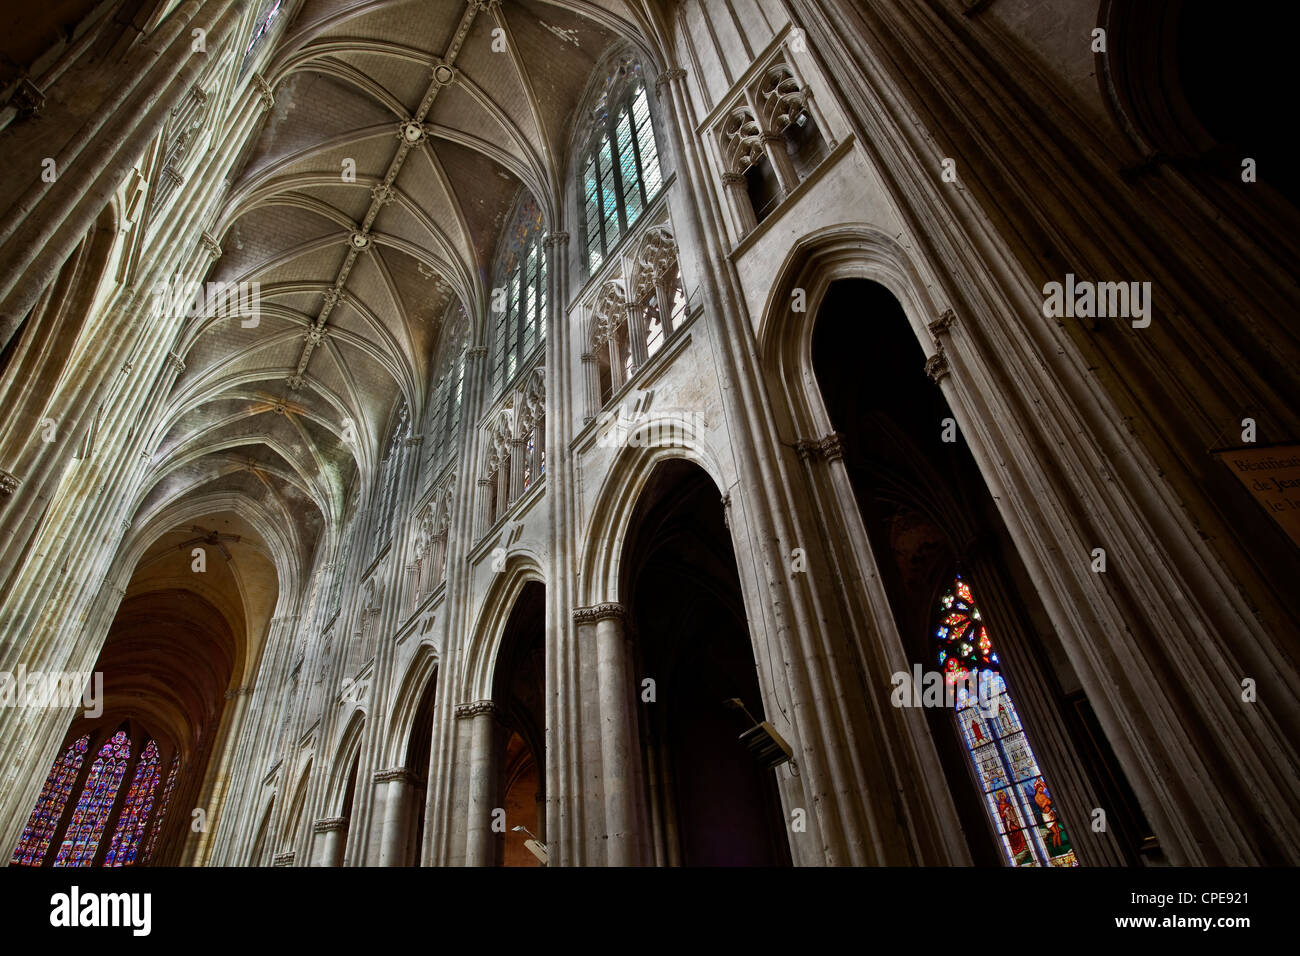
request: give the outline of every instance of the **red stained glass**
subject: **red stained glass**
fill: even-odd
[[[132,866],[136,861],[140,842],[145,833],[160,777],[159,758],[157,744],[151,740],[142,751],[130,790],[124,802],[112,840],[104,862],[105,867]]]
[[[43,862],[75,783],[89,745],[89,735],[75,741],[53,765],[19,843],[11,859],[11,865],[39,866]]]
[[[129,760],[131,751],[129,739],[124,731],[118,731],[100,750],[92,766],[53,865],[72,867],[91,866]]]

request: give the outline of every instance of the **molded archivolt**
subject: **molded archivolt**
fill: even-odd
[[[406,754],[421,700],[429,682],[438,671],[440,664],[440,652],[432,642],[426,641],[418,646],[401,682],[397,689],[388,725],[389,729],[382,744],[386,753],[380,763],[385,767],[400,767]]]
[[[474,625],[469,632],[470,636],[464,651],[465,664],[460,685],[465,688],[465,701],[491,700],[498,655],[507,622],[520,594],[529,582],[546,583],[541,557],[530,549],[518,548],[507,554],[504,572],[496,573],[497,579],[489,593]]]
[[[865,223],[832,226],[806,235],[796,242],[782,264],[765,304],[757,332],[759,353],[771,396],[789,396],[787,427],[792,429],[791,439],[819,438],[833,431],[812,370],[813,321],[831,284],[839,279],[860,278],[875,281],[887,288],[901,304],[915,333],[927,354],[935,350],[926,323],[939,315],[924,283],[905,251],[888,235]],[[802,288],[806,311],[792,312],[793,292]]]
[[[642,494],[657,465],[665,461],[681,459],[696,464],[711,478],[721,497],[725,482],[720,461],[702,435],[695,434],[693,423],[674,417],[652,420],[651,424],[664,424],[673,427],[673,436],[681,441],[677,447],[648,448],[624,445],[614,459],[598,492],[588,521],[579,580],[578,606],[620,601],[620,566],[624,541]]]

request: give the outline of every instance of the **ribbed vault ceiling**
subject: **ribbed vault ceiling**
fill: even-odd
[[[190,320],[178,348],[186,367],[173,386],[152,461],[157,481],[140,508],[150,512],[184,495],[231,492],[252,497],[285,520],[305,564],[324,530],[339,520],[355,470],[373,476],[392,411],[403,399],[417,418],[423,408],[442,324],[450,306],[460,303],[471,317],[481,314],[495,248],[521,188],[531,192],[550,219],[560,200],[576,112],[601,56],[637,28],[621,2],[516,0],[482,7],[456,0],[306,0],[260,65],[275,100],[232,168],[232,180],[213,231],[222,249],[206,280],[260,283],[260,321],[248,329],[229,315]]]

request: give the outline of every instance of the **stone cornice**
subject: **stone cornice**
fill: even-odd
[[[607,602],[587,607],[581,607],[573,609],[572,618],[575,623],[581,624],[588,623],[596,623],[600,621],[609,619],[626,620],[626,608],[621,603]]]

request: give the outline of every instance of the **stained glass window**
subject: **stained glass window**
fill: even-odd
[[[956,720],[987,810],[1008,863],[1013,866],[1078,866],[1078,860],[1062,825],[1050,790],[1039,767],[1001,672],[1001,663],[968,583],[959,574],[940,602],[935,637],[938,643],[937,660],[954,692]]]
[[[640,218],[662,188],[662,175],[645,88],[638,63],[625,56],[612,70],[592,112],[593,129],[587,155],[582,166],[583,207],[589,272],[599,268],[619,240]]]
[[[85,735],[74,742],[54,763],[44,785],[40,796],[11,859],[11,865],[40,866],[46,855],[78,776],[89,744],[89,736]]]
[[[130,741],[125,731],[119,731],[103,745],[93,763],[53,865],[74,867],[91,866],[131,754]]]
[[[105,867],[117,867],[135,864],[141,840],[146,830],[160,778],[159,754],[156,743],[151,739],[141,753],[130,789],[123,803],[116,828],[104,861]]]
[[[173,757],[166,785],[163,792],[160,804],[142,861],[147,863],[152,861],[159,836],[166,819],[166,815],[175,785],[180,764],[179,755]]]
[[[528,490],[531,486],[532,482],[532,464],[535,446],[535,432],[530,432],[527,438],[526,445],[526,456],[524,462],[523,484],[524,490]]]
[[[545,340],[547,303],[545,250],[542,244],[542,212],[531,197],[524,197],[515,216],[513,227],[506,232],[506,239],[498,265],[491,306],[495,313],[492,379],[496,390],[504,389],[522,368],[530,355]]]
[[[268,8],[259,19],[250,39],[245,55],[247,57],[268,32],[280,12],[283,0],[273,0]]]

